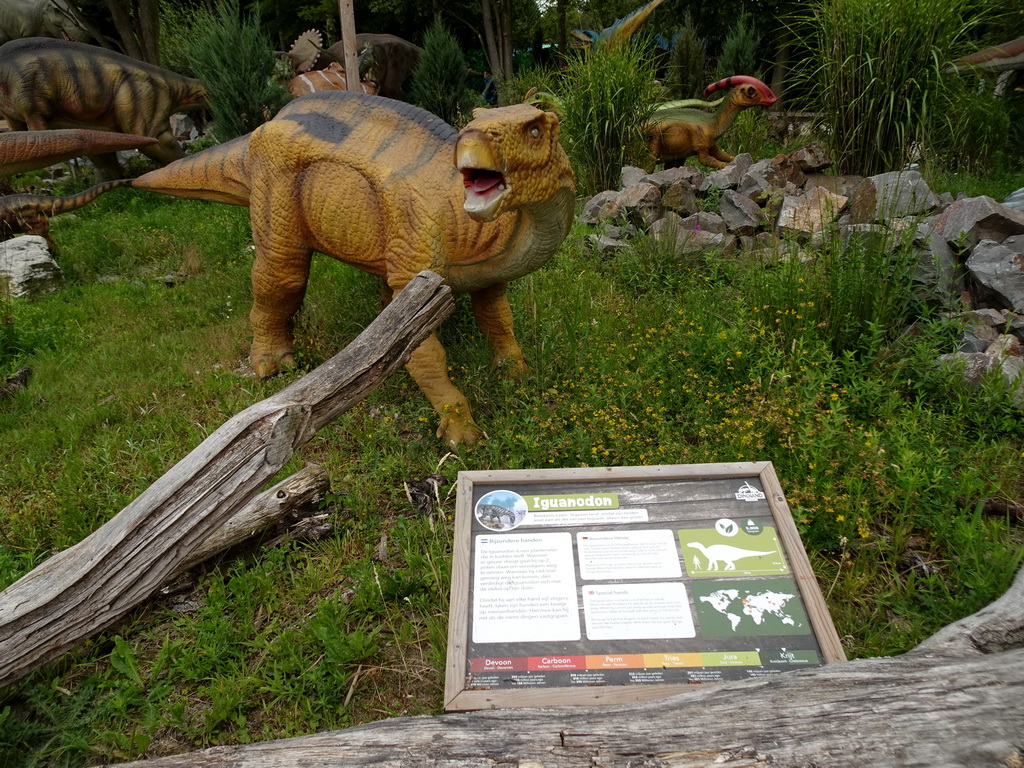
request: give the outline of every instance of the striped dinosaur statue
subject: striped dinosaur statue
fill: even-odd
[[[251,364],[262,377],[294,363],[292,321],[304,298],[312,255],[316,250],[384,279],[386,298],[401,290],[418,272],[428,269],[440,274],[455,292],[469,293],[475,317],[493,352],[492,365],[508,364],[513,374],[524,372],[527,363],[513,333],[511,309],[506,294],[508,283],[546,264],[569,232],[575,203],[574,180],[567,156],[558,143],[558,117],[525,104],[474,111],[474,120],[459,133],[431,113],[401,102],[348,91],[322,91],[297,98],[254,132],[146,174],[133,181],[135,187],[165,194],[248,206],[256,252],[252,273],[253,290]],[[471,444],[483,436],[464,395],[449,379],[445,350],[434,333],[412,355],[406,367],[440,416],[438,435],[452,445]]]
[[[202,108],[208,95],[199,81],[97,46],[49,38],[25,38],[0,45],[0,113],[13,131],[65,128],[88,128],[151,137],[157,142],[139,149],[161,165],[185,156],[171,129],[169,116],[179,111]],[[91,157],[105,178],[116,179],[123,175],[114,152],[96,152]]]

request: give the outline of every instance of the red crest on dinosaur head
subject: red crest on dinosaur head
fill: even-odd
[[[754,77],[741,75],[737,75],[724,78],[707,86],[703,93],[705,98],[717,91],[733,88],[742,85],[751,85],[757,90],[765,106],[771,105],[778,99],[768,86],[760,80]]]

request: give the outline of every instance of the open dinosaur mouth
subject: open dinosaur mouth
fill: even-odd
[[[466,193],[464,208],[473,218],[489,219],[494,213],[498,202],[509,189],[504,175],[497,171],[487,169],[471,167],[460,168]]]

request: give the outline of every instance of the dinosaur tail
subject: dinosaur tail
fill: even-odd
[[[172,163],[163,168],[145,174],[132,181],[133,187],[167,195],[245,206],[249,205],[250,190],[248,168],[248,135],[216,146]]]
[[[112,152],[140,148],[156,143],[156,139],[120,133],[85,129],[57,129],[44,131],[15,131],[4,133],[0,139],[0,175],[11,175],[48,166],[75,157],[87,154]]]
[[[89,203],[100,195],[112,189],[130,184],[130,178],[101,183],[74,195],[59,197],[31,194],[18,194],[0,197],[0,219],[14,216],[22,218],[39,214],[48,217],[78,209]]]

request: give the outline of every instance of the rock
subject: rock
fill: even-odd
[[[179,141],[186,142],[194,141],[200,137],[200,133],[192,116],[184,113],[179,113],[170,116],[170,124],[172,133]]]
[[[32,296],[55,291],[63,282],[63,272],[50,255],[46,241],[43,237],[31,235],[19,237],[0,243],[0,294],[15,298]]]
[[[1024,187],[1013,192],[1002,201],[1002,205],[1005,207],[1024,212]]]
[[[620,190],[640,183],[643,178],[648,174],[644,169],[631,166],[624,166],[621,171]]]
[[[992,355],[999,357],[1016,357],[1018,358],[1022,356],[1020,340],[1016,336],[1005,334],[1001,334],[985,349],[985,354]]]
[[[651,224],[662,216],[661,204],[662,196],[657,186],[647,183],[641,183],[622,189],[617,198],[620,206],[619,217],[644,229],[649,228]]]
[[[773,189],[784,189],[790,184],[797,188],[802,187],[805,181],[804,173],[788,156],[780,155],[774,158],[759,161],[751,165],[747,172],[737,185],[737,192],[756,201],[769,197]]]
[[[817,173],[831,167],[833,160],[826,151],[816,143],[811,143],[788,154],[788,158],[797,165],[802,172],[807,173]]]
[[[763,222],[763,215],[759,206],[748,197],[733,190],[725,190],[720,200],[720,213],[729,231],[738,235],[749,236],[754,234],[760,227]]]
[[[918,260],[913,277],[914,293],[917,298],[930,304],[941,306],[949,306],[964,289],[964,283],[956,259],[944,237],[927,220],[919,224],[913,240],[913,246],[918,253]]]
[[[698,212],[683,219],[680,224],[684,229],[695,230],[693,229],[701,230],[717,234],[725,234],[728,228],[722,216],[716,213],[705,211],[698,211]]]
[[[805,238],[818,232],[825,226],[835,221],[848,201],[846,197],[834,194],[820,186],[813,188],[810,192],[798,197],[785,196],[777,221],[777,226],[780,233],[794,235]]]
[[[906,170],[881,174],[869,178],[875,188],[875,207],[873,220],[880,222],[893,218],[934,212],[939,206],[938,198],[930,189],[919,172],[915,170]]]
[[[588,245],[591,251],[604,255],[610,254],[630,247],[629,243],[617,237],[602,233],[589,235],[587,239]]]
[[[744,175],[749,169],[753,163],[752,156],[748,153],[742,153],[734,157],[733,161],[724,168],[709,173],[698,187],[699,191],[705,193],[714,188],[722,190],[729,189],[735,189]]]
[[[670,245],[677,256],[681,257],[687,255],[713,250],[717,250],[729,256],[736,251],[736,237],[727,233],[715,233],[699,229],[684,228],[680,222],[666,217],[653,225],[651,232],[657,241]]]
[[[1000,243],[1012,236],[1024,234],[1024,213],[1001,205],[988,196],[965,198],[956,201],[934,219],[933,225],[958,253],[966,253],[983,240],[989,240]]]
[[[679,179],[662,189],[662,204],[664,208],[684,216],[692,215],[699,210],[696,198],[696,193],[692,185],[684,179]]]
[[[608,219],[614,219],[618,214],[618,191],[606,190],[599,193],[586,202],[579,217],[580,221],[587,224],[595,224]]]
[[[1024,243],[1014,243],[1015,249],[991,240],[983,240],[973,250],[967,260],[966,265],[972,279],[978,285],[977,298],[984,304],[1007,308],[1019,313],[1024,311]]]

